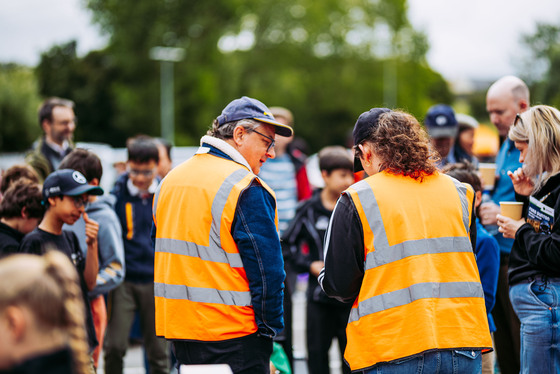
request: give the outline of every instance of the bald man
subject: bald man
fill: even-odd
[[[522,165],[519,161],[520,152],[515,147],[513,142],[507,136],[517,114],[526,111],[529,107],[529,90],[526,84],[519,78],[512,76],[505,76],[496,81],[488,90],[486,99],[487,107],[491,122],[495,125],[499,132],[501,147],[496,159],[497,169],[495,188],[492,192],[492,201],[481,204],[479,212],[481,221],[496,238],[500,246],[500,268],[496,301],[492,313],[497,329],[494,335],[498,361],[502,374],[519,373],[520,327],[519,321],[512,308],[509,298],[509,289],[507,279],[509,256],[513,243],[513,239],[506,239],[497,231],[496,222],[496,215],[500,212],[499,201],[515,201],[515,194],[511,180],[507,175],[507,171],[514,171]]]

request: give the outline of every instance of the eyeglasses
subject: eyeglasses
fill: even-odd
[[[253,129],[250,129],[248,130],[256,133],[262,136],[271,141],[271,142],[268,146],[266,151],[268,154],[273,147],[274,149],[275,143],[275,139],[272,138]]]
[[[520,122],[523,127],[524,125],[524,124],[520,114],[518,113],[515,118],[514,123],[513,121],[513,126],[517,126],[516,125],[518,121]]]
[[[86,199],[85,199],[81,196],[68,196],[64,195],[63,197],[67,197],[72,199],[75,207],[77,208],[75,209],[81,209],[82,207],[85,209],[87,209],[89,202],[86,197]]]
[[[155,169],[148,170],[144,170],[136,169],[129,168],[128,171],[129,175],[134,176],[132,177],[141,175],[145,177],[149,177],[153,175],[155,173]]]

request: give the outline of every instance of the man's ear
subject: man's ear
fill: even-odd
[[[88,184],[96,186],[99,186],[100,182],[98,178],[93,178],[92,180],[88,182]]]
[[[41,123],[41,127],[44,133],[45,133],[49,132],[46,130],[50,129],[51,123],[51,121],[47,119],[44,119]]]
[[[523,112],[529,108],[529,105],[527,101],[523,99],[519,100],[519,107],[520,111],[518,112]]]
[[[23,311],[20,307],[16,306],[9,306],[5,308],[3,317],[9,332],[10,336],[14,342],[20,341],[25,338],[25,333],[27,326],[27,322]]]
[[[233,132],[233,141],[234,141],[236,145],[240,146],[243,142],[243,138],[244,138],[246,134],[246,129],[241,126],[236,126]]]

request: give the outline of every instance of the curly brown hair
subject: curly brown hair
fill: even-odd
[[[432,174],[437,171],[436,163],[440,158],[430,145],[428,136],[414,117],[406,112],[400,111],[390,111],[380,115],[377,126],[371,129],[371,132],[365,141],[369,142],[377,156],[384,160],[381,169],[393,174],[401,174],[417,180],[422,180],[424,176]],[[362,154],[358,147],[356,148],[358,157]]]

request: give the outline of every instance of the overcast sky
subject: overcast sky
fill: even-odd
[[[521,45],[519,41],[522,34],[534,31],[536,21],[560,24],[560,1],[556,0],[440,0],[409,0],[409,17],[414,27],[425,31],[428,36],[431,47],[427,59],[434,69],[440,72],[448,79],[472,78],[477,79],[493,79],[506,74],[514,74],[516,66],[513,60],[519,55]],[[107,38],[100,35],[99,28],[91,24],[91,15],[82,5],[81,0],[0,0],[0,62],[15,62],[31,65],[37,64],[40,58],[40,53],[50,48],[53,44],[65,42],[74,39],[78,39],[78,50],[81,55],[92,49],[103,48]]]

